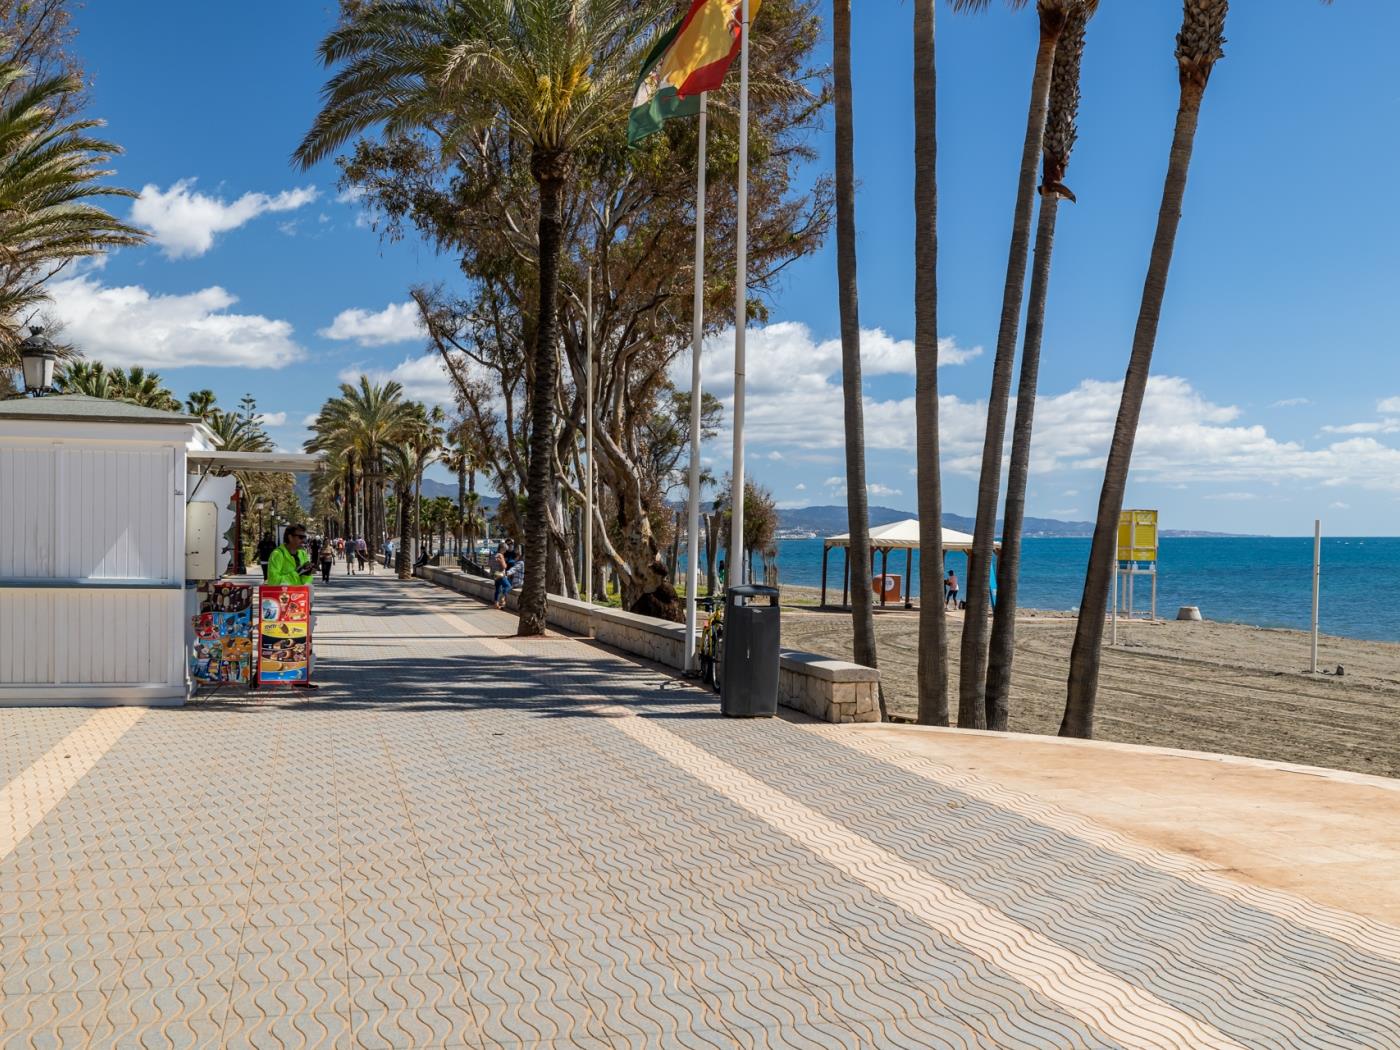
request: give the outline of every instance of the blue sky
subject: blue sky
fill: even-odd
[[[1400,483],[1400,344],[1396,334],[1400,222],[1391,183],[1400,164],[1400,83],[1394,75],[1400,7],[1389,0],[1353,0],[1328,8],[1310,0],[1235,3],[1226,54],[1209,86],[1128,502],[1162,509],[1164,527],[1303,534],[1318,515],[1332,534],[1392,534]],[[232,18],[224,7],[146,0],[79,9],[80,51],[93,78],[93,108],[125,148],[117,181],[146,193],[133,214],[158,232],[157,242],[60,281],[55,310],[92,357],[156,366],[180,394],[207,385],[228,405],[253,392],[281,445],[299,447],[304,423],[344,375],[363,368],[404,379],[417,397],[447,390],[401,311],[409,284],[452,277],[453,264],[414,240],[383,245],[353,201],[338,200],[333,164],[297,172],[288,157],[314,114],[323,75],[313,51],[334,16],[334,4],[246,2]],[[1049,309],[1030,514],[1091,518],[1153,229],[1177,97],[1172,47],[1181,7],[1109,0],[1089,29],[1079,143],[1068,179],[1080,203],[1062,208]],[[955,16],[939,5],[941,315],[947,509],[970,515],[1000,297],[1036,23],[1031,11]],[[859,250],[873,503],[912,506],[912,141],[907,3],[861,4],[855,38]],[[750,333],[749,472],[789,505],[842,501],[834,244],[792,268],[765,330]],[[728,396],[726,340],[713,339],[705,356],[713,391]],[[727,465],[727,432],[706,453]],[[813,141],[829,165],[830,127]]]

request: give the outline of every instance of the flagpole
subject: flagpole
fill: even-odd
[[[687,670],[693,670],[696,656],[699,540],[700,456],[702,406],[701,361],[703,328],[706,204],[707,123],[707,92],[700,95],[698,140],[693,311],[689,486],[687,533],[687,576],[685,660]]]
[[[585,480],[584,565],[584,600],[591,604],[593,600],[592,588],[593,566],[593,512],[594,478],[593,435],[594,409],[593,324],[592,311],[592,266],[590,261],[587,272],[585,321],[586,325],[586,375],[585,446],[586,461]]]
[[[731,532],[726,579],[744,583],[743,568],[746,563],[744,548],[744,427],[747,248],[748,98],[750,0],[741,0],[741,27],[738,177],[737,192],[735,347],[734,363],[733,452],[731,500]]]

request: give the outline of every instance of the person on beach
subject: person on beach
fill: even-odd
[[[951,603],[952,607],[956,609],[958,600],[959,588],[958,580],[954,571],[950,569],[944,582],[945,594],[945,609]]]

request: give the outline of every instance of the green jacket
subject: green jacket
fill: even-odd
[[[299,586],[308,585],[312,576],[303,574],[298,571],[299,567],[309,563],[309,553],[303,548],[294,559],[289,549],[284,545],[279,545],[272,553],[269,560],[266,584],[274,586]]]

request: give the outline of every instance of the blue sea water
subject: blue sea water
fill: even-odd
[[[1163,538],[1158,569],[1158,616],[1172,618],[1181,605],[1197,605],[1206,619],[1305,630],[1310,627],[1313,541],[1311,537],[1219,538]],[[1319,620],[1323,633],[1369,640],[1400,641],[1400,608],[1396,585],[1400,578],[1400,537],[1323,538]],[[1023,547],[1020,604],[1024,609],[1069,610],[1079,606],[1090,544],[1089,538],[1026,538]],[[822,539],[778,541],[780,583],[816,587],[821,583]],[[843,552],[832,550],[828,584],[832,600],[840,601]],[[1140,576],[1135,587],[1136,609],[1148,607],[1150,582]],[[890,553],[888,572],[905,576],[905,553]],[[949,554],[946,563],[965,579],[965,560],[961,554]],[[914,592],[917,596],[918,553],[914,557]]]

